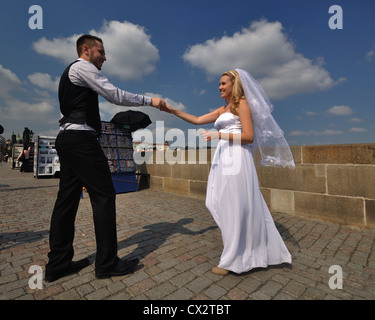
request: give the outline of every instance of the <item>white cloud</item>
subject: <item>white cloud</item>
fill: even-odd
[[[325,136],[330,135],[340,135],[344,133],[340,130],[336,130],[328,129],[327,130],[321,131],[310,131],[310,133],[316,136],[321,136],[321,135]]]
[[[261,84],[271,99],[278,99],[297,94],[329,89],[344,79],[335,82],[323,67],[324,60],[320,58],[315,62],[296,52],[293,44],[284,33],[280,22],[269,22],[262,20],[253,22],[249,28],[245,28],[231,36],[224,36],[220,39],[211,39],[202,44],[193,45],[183,54],[183,59],[193,66],[204,70],[210,78],[219,76],[225,71],[236,68],[244,69],[251,73]]]
[[[37,96],[31,95],[16,74],[0,65],[0,117],[9,127],[11,123],[41,124],[41,119],[43,119],[43,124],[53,124],[53,120],[56,124],[56,109],[54,106],[55,100],[51,98],[48,94],[44,96],[42,92],[36,91]],[[39,83],[42,88],[42,83],[41,78],[46,79],[45,75],[41,77],[35,74],[30,79],[33,84]],[[27,96],[29,100],[25,100],[24,96]],[[45,86],[47,86],[47,82],[44,82]],[[13,128],[18,126],[11,125]],[[19,92],[11,92],[16,90]],[[21,91],[22,95],[18,95]],[[36,80],[40,78],[39,81]]]
[[[350,132],[356,133],[367,132],[367,130],[363,128],[360,128],[354,127],[348,130]]]
[[[366,56],[366,60],[370,62],[372,61],[373,57],[375,54],[375,50],[370,50],[372,51],[367,52]]]
[[[22,81],[14,72],[0,65],[0,116],[1,122],[5,129],[5,137],[9,139],[12,132],[18,133],[22,133],[25,127],[32,129],[36,134],[43,133],[38,127],[42,127],[47,133],[53,127],[58,128],[57,121],[59,114],[56,107],[56,100],[52,98],[47,91],[41,91],[37,89],[31,90],[27,87],[27,82]]]
[[[159,60],[159,54],[158,50],[151,42],[151,36],[147,34],[145,28],[126,21],[122,22],[116,21],[105,21],[101,29],[97,31],[92,29],[88,33],[102,38],[105,48],[107,61],[103,64],[103,71],[110,76],[115,76],[122,80],[138,80],[155,70],[155,65]],[[48,40],[44,37],[33,44],[34,50],[41,54],[51,56],[62,61],[67,64],[73,61],[77,58],[76,49],[76,41],[80,35],[74,35],[64,38],[55,38],[52,40]]]
[[[76,47],[76,41],[81,34],[75,34],[71,36],[66,38],[54,38],[53,40],[49,40],[44,37],[37,41],[33,43],[33,48],[36,52],[40,54],[44,54],[50,56],[59,60],[66,64],[73,62],[77,58]]]
[[[20,79],[17,76],[17,75],[10,70],[5,68],[1,65],[0,66],[0,96],[5,98],[9,97],[10,91],[14,90],[19,89],[19,87],[22,83]]]
[[[45,89],[53,92],[57,92],[60,78],[56,77],[54,81],[49,74],[36,72],[28,76],[29,81],[33,84],[43,89]]]
[[[308,135],[308,132],[300,130],[297,130],[289,132],[288,136],[303,136]]]
[[[334,130],[326,129],[328,130],[320,131],[316,131],[312,130],[308,131],[292,131],[287,135],[290,136],[312,136],[310,135],[317,136],[325,136],[336,135],[340,135],[344,133],[340,130]]]
[[[45,101],[34,103],[25,102],[17,99],[13,99],[11,100],[7,100],[3,106],[0,106],[0,118],[7,120],[14,120],[23,121],[26,123],[40,123],[42,118],[44,124],[52,124],[54,121],[56,124],[56,110],[54,106],[50,103]]]
[[[139,80],[144,76],[151,73],[155,70],[155,63],[159,61],[159,53],[157,48],[150,41],[151,38],[143,27],[127,22],[112,21],[104,23],[102,29],[97,32],[91,29],[90,33],[98,36],[103,39],[104,45],[106,51],[107,61],[104,65],[103,70],[110,75],[116,76],[123,80]]]
[[[354,118],[352,118],[348,121],[354,123],[362,122],[364,120],[362,119],[353,117]]]
[[[306,115],[310,116],[314,116],[319,115],[315,112],[309,111],[306,111]]]
[[[352,109],[348,106],[343,105],[341,106],[335,106],[327,110],[327,112],[329,115],[340,116],[347,116],[353,114],[353,113]]]

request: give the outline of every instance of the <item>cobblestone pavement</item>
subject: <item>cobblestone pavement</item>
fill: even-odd
[[[293,257],[293,264],[253,270],[241,275],[218,276],[211,273],[211,268],[218,263],[222,248],[220,232],[206,208],[203,199],[190,198],[151,190],[147,190],[117,195],[117,216],[119,251],[119,257],[140,257],[140,264],[136,271],[129,275],[101,280],[95,278],[94,263],[78,273],[51,283],[42,282],[42,289],[34,288],[38,283],[36,270],[29,270],[31,266],[40,266],[44,272],[48,250],[48,238],[50,217],[58,188],[58,178],[35,179],[32,173],[23,173],[9,168],[9,164],[0,163],[0,300],[103,300],[107,299],[128,300],[321,300],[369,300],[375,298],[375,230],[364,230],[348,226],[283,214],[273,214],[276,225]],[[75,260],[88,257],[93,261],[95,254],[95,242],[91,208],[88,194],[84,193],[76,219]],[[342,270],[342,290],[340,286],[340,270]]]

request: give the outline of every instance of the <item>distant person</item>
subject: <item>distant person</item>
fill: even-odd
[[[93,210],[93,215],[97,248],[95,266],[95,273],[97,278],[105,278],[124,275],[131,272],[138,263],[139,259],[121,260],[117,255],[117,247],[115,192],[107,159],[98,142],[97,138],[101,131],[101,123],[99,111],[98,94],[113,104],[128,106],[141,106],[145,105],[160,108],[165,107],[165,103],[162,99],[126,92],[114,86],[100,71],[106,58],[102,39],[89,35],[83,35],[77,40],[76,47],[79,58],[67,67],[61,76],[58,93],[60,105],[60,110],[63,116],[60,121],[60,132],[57,137],[55,146],[60,160],[60,181],[59,190],[51,218],[50,235],[50,251],[48,255],[49,260],[46,266],[45,278],[49,283],[69,274],[75,273],[90,264],[88,259],[72,262],[73,256],[74,224],[83,186],[88,190]]]
[[[1,135],[4,133],[4,129],[2,125],[0,125],[0,162],[2,162],[6,152],[6,143],[5,138]]]
[[[212,268],[212,272],[219,275],[228,275],[230,271],[240,274],[256,268],[285,263],[291,263],[291,256],[275,226],[273,219],[261,193],[252,153],[251,144],[256,143],[261,153],[263,164],[294,167],[294,162],[288,145],[283,136],[282,132],[271,115],[272,108],[265,93],[253,78],[244,70],[237,69],[224,73],[220,79],[219,90],[222,98],[226,101],[225,105],[207,114],[197,117],[168,106],[165,110],[190,123],[197,125],[212,123],[218,131],[207,131],[202,134],[204,140],[209,141],[215,139],[219,140],[212,163],[207,185],[206,205],[220,229],[224,248],[217,267]]]
[[[29,163],[31,147],[27,144],[26,145],[25,143],[22,151],[16,160],[22,162],[22,164],[20,168],[20,172],[29,172]]]

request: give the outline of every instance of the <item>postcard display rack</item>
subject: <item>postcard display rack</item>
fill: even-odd
[[[34,146],[34,177],[40,177],[53,176],[60,171],[60,164],[56,149],[55,148],[55,142],[56,138],[47,136],[36,136]]]
[[[112,176],[112,178],[116,193],[124,193],[133,191],[137,191],[138,187],[136,176],[136,168],[133,155],[133,145],[131,132],[123,126],[116,125],[110,122],[101,121],[102,128],[101,135],[99,139],[100,144],[108,160],[108,162]]]

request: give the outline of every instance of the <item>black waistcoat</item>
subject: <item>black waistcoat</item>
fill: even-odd
[[[77,60],[68,66],[63,73],[60,80],[58,93],[60,105],[60,110],[63,115],[62,119],[59,120],[60,124],[68,123],[81,124],[85,123],[95,129],[98,134],[100,134],[101,128],[101,123],[99,109],[98,94],[91,89],[76,85],[71,82],[68,75],[71,66],[80,60]]]

